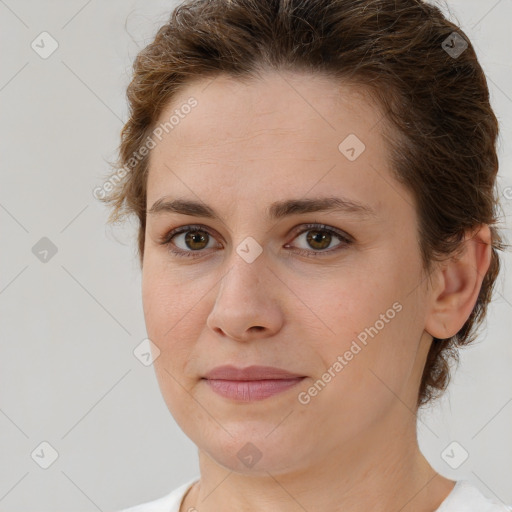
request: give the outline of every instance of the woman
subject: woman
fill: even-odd
[[[401,511],[499,511],[512,509],[487,499],[467,481],[456,482],[436,473],[417,447],[416,410],[439,396],[449,382],[448,364],[458,348],[471,342],[487,308],[500,265],[501,238],[496,228],[497,120],[491,108],[484,73],[465,34],[436,8],[416,0],[191,0],[176,8],[153,42],[138,55],[128,93],[131,115],[123,130],[117,174],[124,177],[106,201],[113,206],[111,222],[133,213],[138,217],[144,312],[160,388],[171,414],[199,451],[200,475],[158,500],[129,509],[135,511]]]

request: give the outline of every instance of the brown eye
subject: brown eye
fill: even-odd
[[[348,248],[354,241],[351,236],[335,229],[319,224],[310,224],[302,227],[306,227],[296,236],[294,240],[302,241],[302,246],[294,246],[288,243],[286,247],[295,247],[295,252],[305,256],[312,257],[322,256],[325,252],[328,255],[333,254],[341,250]],[[332,246],[333,239],[340,241]]]
[[[195,230],[193,231],[187,231],[185,238],[185,243],[188,248],[194,250],[198,250],[203,249],[207,246],[209,239],[209,235],[206,231]]]
[[[332,228],[319,224],[309,224],[301,227],[305,228],[294,238],[300,240],[301,236],[304,240],[305,247],[295,247],[289,244],[285,245],[286,249],[290,247],[294,248],[296,253],[310,257],[322,256],[325,253],[330,254],[345,249],[354,242],[351,236],[334,228]],[[170,252],[179,257],[199,257],[210,254],[204,249],[213,248],[222,248],[221,244],[211,246],[210,243],[215,241],[215,237],[206,229],[201,226],[188,225],[190,226],[183,226],[172,231],[160,239],[160,243],[168,247]],[[338,243],[331,248],[333,240],[338,239]]]
[[[170,252],[176,256],[191,257],[199,257],[207,253],[205,249],[214,247],[209,243],[215,240],[213,236],[205,229],[200,226],[189,225],[178,228],[170,232],[160,239],[160,243],[168,247]]]
[[[330,233],[325,230],[324,231],[320,230],[309,230],[306,238],[308,243],[312,248],[320,250],[326,249],[329,247],[332,237]]]

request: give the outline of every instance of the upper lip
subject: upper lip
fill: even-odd
[[[244,368],[240,368],[230,365],[225,365],[214,368],[203,377],[207,379],[216,379],[240,381],[247,380],[290,379],[304,376],[287,371],[283,369],[267,366],[257,366],[255,365]]]

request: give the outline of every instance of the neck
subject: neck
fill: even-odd
[[[231,512],[243,510],[249,512],[271,509],[276,512],[294,512],[306,510],[323,510],[353,512],[369,509],[375,512],[397,511],[404,512],[434,512],[453,488],[454,482],[437,474],[419,450],[416,433],[416,417],[407,410],[407,419],[400,428],[383,418],[366,434],[339,444],[327,457],[322,457],[304,467],[279,473],[264,470],[247,474],[231,471],[220,465],[207,454],[199,450],[199,458],[201,479],[190,491],[183,502],[181,510],[188,510],[193,507],[202,512],[218,511]]]

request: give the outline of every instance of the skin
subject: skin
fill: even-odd
[[[201,480],[187,493],[180,510],[215,511],[362,511],[434,511],[454,487],[454,482],[436,473],[419,450],[416,435],[416,401],[425,360],[433,336],[445,338],[457,333],[471,312],[490,260],[490,232],[486,225],[468,234],[461,257],[438,265],[428,277],[422,266],[417,237],[417,221],[412,194],[393,178],[381,130],[386,129],[381,111],[364,95],[364,89],[297,72],[265,72],[260,79],[244,83],[226,76],[190,83],[167,105],[159,120],[163,122],[192,95],[199,103],[150,153],[147,199],[148,210],[161,197],[197,200],[212,207],[221,216],[218,220],[169,212],[148,214],[142,278],[143,305],[148,335],[161,352],[154,365],[164,400],[181,429],[198,447]],[[276,366],[307,377],[297,387],[264,400],[240,404],[215,394],[202,378],[208,370],[223,364]],[[277,220],[266,218],[266,208],[276,200],[343,196],[370,206],[376,215],[364,217],[344,212],[301,213]],[[402,308],[306,406],[298,401],[299,392],[308,390],[366,328],[374,325],[397,301]],[[172,229],[197,223],[209,231],[196,259],[176,256],[160,240]],[[335,228],[353,237],[351,245],[336,237],[320,245],[310,245],[305,237],[316,229],[303,227],[310,223]],[[349,161],[337,147],[350,134],[356,134],[367,148],[355,161]],[[236,248],[250,235],[264,250],[251,264],[238,255]],[[250,468],[236,454],[249,442],[258,448],[262,458]],[[194,252],[179,233],[173,238],[174,248]],[[310,258],[297,252],[320,253],[319,247],[332,250]]]

